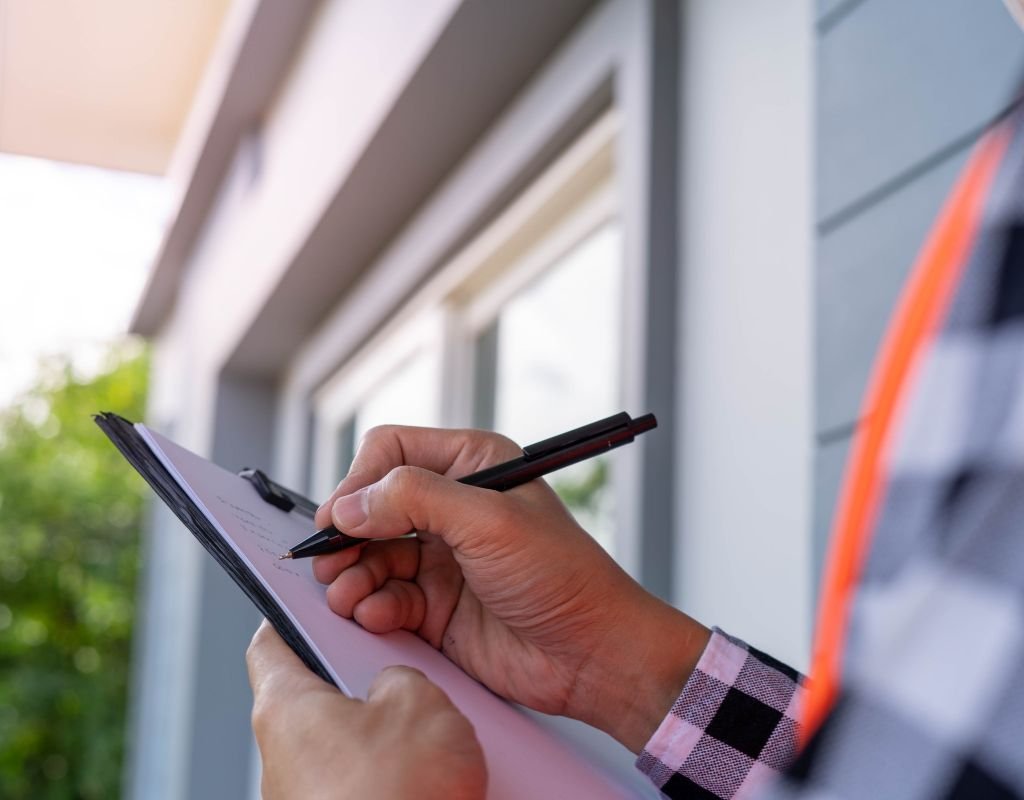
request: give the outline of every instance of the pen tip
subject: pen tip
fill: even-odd
[[[291,551],[289,551],[279,556],[279,560],[289,559],[293,558],[293,555]]]

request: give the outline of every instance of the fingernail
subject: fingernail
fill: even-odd
[[[339,498],[332,507],[332,518],[335,525],[343,531],[347,529],[356,528],[366,521],[369,513],[368,504],[368,487],[349,495]]]

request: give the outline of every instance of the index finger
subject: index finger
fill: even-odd
[[[442,429],[419,427],[386,425],[373,428],[363,437],[348,474],[318,510],[314,522],[319,528],[331,524],[330,508],[337,499],[379,481],[395,468],[404,465],[420,467],[449,477],[460,478],[484,468],[522,455],[522,449],[508,438],[492,432],[468,429]]]

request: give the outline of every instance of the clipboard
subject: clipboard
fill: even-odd
[[[316,506],[311,500],[272,481],[261,469],[246,469],[240,476],[216,465],[145,427],[108,412],[94,416],[97,424],[129,462],[261,612],[310,670],[349,696],[361,697],[379,670],[395,663],[418,668],[440,686],[473,724],[487,760],[489,776],[488,798],[496,800],[555,797],[619,798],[660,796],[652,785],[629,765],[624,769],[626,750],[602,733],[570,720],[549,718],[507,702],[490,692],[421,638],[404,630],[380,635],[367,632],[356,623],[334,615],[326,605],[325,588],[313,580],[308,562],[279,562],[277,555],[310,528]],[[617,750],[619,757],[609,764],[606,757]]]
[[[94,420],[125,458],[136,470],[165,504],[192,533],[202,546],[227,573],[307,666],[320,677],[333,685],[337,684],[297,629],[294,623],[264,587],[252,579],[251,573],[239,556],[228,547],[208,516],[202,511],[140,435],[133,423],[117,414],[104,412],[94,416]],[[311,506],[310,520],[317,507],[311,501],[291,492],[284,493],[284,489],[263,476],[270,484],[294,501],[300,497],[304,502],[293,504],[304,514],[306,509]],[[252,478],[242,478],[252,483]]]

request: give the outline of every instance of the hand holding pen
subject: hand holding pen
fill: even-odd
[[[644,415],[634,420],[625,411],[523,448],[521,456],[457,479],[461,484],[503,492],[570,465],[596,456],[634,440],[635,436],[653,429],[658,424],[653,414]],[[335,552],[359,545],[367,540],[346,534],[329,524],[279,557],[297,559]]]
[[[541,711],[572,716],[602,729],[637,751],[664,716],[711,634],[703,626],[644,591],[577,523],[546,482],[530,480],[512,492],[484,491],[456,480],[488,466],[570,446],[570,436],[522,450],[504,437],[480,431],[451,431],[391,426],[372,430],[361,445],[349,474],[315,516],[320,527],[330,524],[354,537],[376,541],[314,558],[313,573],[327,585],[326,602],[333,611],[378,634],[403,629],[419,635],[499,695]],[[617,439],[606,432],[598,439],[606,449]],[[641,683],[648,689],[639,696],[635,690]]]

